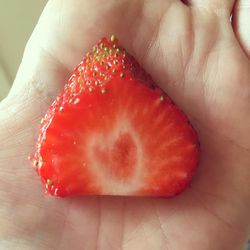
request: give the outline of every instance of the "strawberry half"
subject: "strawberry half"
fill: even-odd
[[[197,135],[186,117],[161,89],[156,86],[150,77],[127,52],[118,45],[118,41],[112,36],[110,40],[103,38],[83,59],[77,67],[62,92],[53,103],[42,120],[35,154],[33,158],[35,167],[48,193],[55,196],[84,195],[113,195],[136,196],[173,196],[183,191],[191,180],[197,165],[199,156],[199,144]]]

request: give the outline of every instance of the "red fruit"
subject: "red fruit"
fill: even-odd
[[[39,136],[34,157],[34,164],[39,175],[49,194],[58,196],[81,195],[114,195],[137,196],[173,196],[183,191],[191,180],[197,165],[199,154],[199,144],[196,132],[192,128],[185,116],[161,90],[154,84],[152,80],[130,55],[118,46],[116,39],[112,36],[111,40],[104,38],[85,56],[80,64],[76,67],[72,76],[62,92],[56,99],[50,107],[42,121],[39,132]]]

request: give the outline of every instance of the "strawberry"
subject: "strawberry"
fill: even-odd
[[[199,157],[199,144],[197,135],[186,117],[162,90],[153,82],[151,78],[127,52],[118,45],[118,41],[112,35],[111,39],[103,38],[86,55],[76,68],[62,92],[51,105],[41,123],[33,161],[35,167],[45,187],[48,194],[62,197],[73,195],[113,195],[136,196],[173,196],[184,190],[190,182],[196,168]]]

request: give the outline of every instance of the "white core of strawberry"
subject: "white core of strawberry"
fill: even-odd
[[[116,195],[131,195],[138,190],[142,188],[144,183],[143,176],[145,163],[145,159],[143,145],[138,134],[135,130],[131,125],[128,120],[124,118],[122,119],[120,118],[111,130],[109,134],[94,134],[89,135],[87,147],[88,151],[87,155],[89,156],[88,163],[93,174],[96,176],[98,184],[101,184],[101,190],[103,190],[103,194]],[[108,157],[112,152],[115,146],[120,137],[125,134],[128,134],[132,140],[136,149],[135,153],[136,153],[135,159],[134,166],[120,166],[125,168],[127,167],[132,169],[128,169],[129,172],[131,170],[131,176],[128,178],[120,178],[114,174],[110,170],[110,166],[106,165],[114,163],[106,161],[101,161],[96,154],[96,146]],[[118,169],[117,171],[123,171]]]

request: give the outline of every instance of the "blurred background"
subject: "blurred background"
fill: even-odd
[[[0,101],[6,96],[9,90],[14,79],[19,65],[21,61],[22,56],[25,45],[30,36],[39,17],[47,1],[45,0],[0,0]]]

